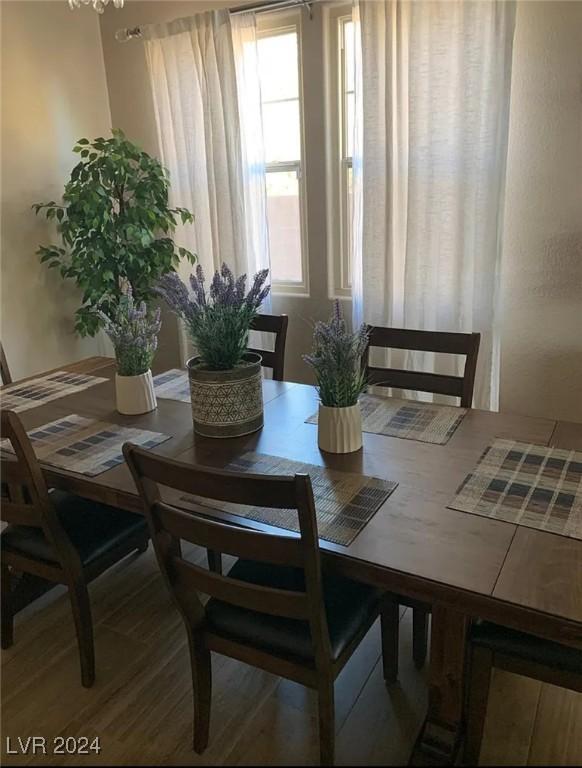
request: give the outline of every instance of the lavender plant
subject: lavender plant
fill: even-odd
[[[161,328],[160,309],[149,312],[144,301],[135,302],[131,284],[127,283],[111,318],[100,309],[96,311],[103,328],[113,343],[117,362],[117,368],[119,376],[136,376],[147,372],[150,368],[157,348],[159,332]]]
[[[359,396],[366,385],[365,373],[361,370],[361,361],[368,342],[368,330],[364,323],[357,332],[353,333],[348,330],[341,311],[339,301],[335,299],[333,313],[328,323],[316,322],[314,330],[312,354],[303,356],[304,360],[314,369],[317,382],[317,388],[322,405],[330,407],[348,407],[357,404]]]
[[[190,276],[191,292],[175,273],[171,272],[163,276],[157,285],[156,292],[163,297],[173,312],[184,320],[192,340],[198,351],[201,366],[209,370],[229,370],[242,363],[244,354],[248,346],[248,336],[251,324],[261,304],[270,291],[270,285],[265,285],[268,275],[268,269],[261,270],[254,277],[250,290],[246,292],[246,275],[235,278],[230,268],[224,263],[220,271],[216,271],[207,292],[205,288],[205,277],[201,266],[197,265],[195,273]]]

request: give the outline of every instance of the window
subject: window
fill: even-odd
[[[354,140],[355,100],[354,86],[355,70],[354,47],[354,25],[350,17],[338,18],[339,63],[340,67],[339,78],[339,97],[340,165],[339,173],[340,201],[340,291],[349,292],[352,285],[352,233],[351,229],[352,213],[352,160]]]
[[[273,288],[281,292],[305,292],[307,288],[307,271],[305,262],[303,201],[304,197],[302,173],[302,112],[299,55],[299,29],[297,23],[289,26],[260,30],[258,42],[258,51],[266,167],[267,209]]]
[[[352,175],[352,163],[355,113],[355,91],[354,26],[350,18],[341,18],[339,22],[340,60],[340,128],[341,134],[340,181],[341,211],[341,234],[340,238],[341,264],[341,288],[348,291],[351,287],[351,235]]]
[[[329,38],[328,86],[330,94],[328,118],[329,122],[330,162],[328,173],[328,192],[330,199],[328,219],[328,253],[329,295],[348,298],[351,294],[351,272],[352,170],[353,141],[355,114],[355,71],[354,26],[349,5],[329,9],[327,26]]]

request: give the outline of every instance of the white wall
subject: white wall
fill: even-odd
[[[57,241],[55,227],[34,215],[30,205],[36,201],[60,200],[64,183],[77,160],[71,149],[76,139],[106,134],[110,128],[110,115],[98,18],[91,8],[83,8],[72,14],[64,0],[26,1],[5,1],[1,3],[2,82],[1,127],[2,136],[1,335],[13,377],[20,377],[100,352],[101,346],[97,340],[80,340],[73,332],[73,314],[79,303],[79,295],[70,283],[65,283],[55,271],[49,272],[34,253],[39,245]]]
[[[501,409],[527,414],[582,421],[582,2],[519,2],[514,47],[502,281],[503,291],[501,385]]]

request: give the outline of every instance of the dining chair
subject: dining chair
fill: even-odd
[[[9,648],[14,642],[14,614],[31,599],[30,586],[48,582],[67,585],[79,649],[82,685],[90,688],[95,681],[95,660],[91,610],[87,584],[133,550],[145,551],[149,540],[146,523],[141,515],[126,512],[67,493],[56,490],[49,491],[42,471],[20,419],[14,412],[3,410],[0,415],[1,435],[11,443],[15,456],[2,455],[1,462],[2,477],[1,520],[8,524],[0,534],[1,559],[1,648]]]
[[[391,679],[394,672],[393,643],[397,639],[398,607],[373,588],[322,571],[313,494],[309,475],[271,476],[240,473],[182,464],[126,443],[123,451],[141,496],[159,566],[183,620],[188,636],[192,673],[194,714],[193,747],[200,754],[208,745],[211,699],[211,651],[268,671],[318,691],[320,755],[322,765],[334,763],[334,681],[380,613],[382,623],[384,675]],[[271,534],[244,528],[207,516],[213,501],[255,505],[297,512],[300,536]],[[226,576],[183,559],[180,540],[239,557]],[[206,504],[200,511],[179,509],[168,501],[168,493],[194,495]],[[210,597],[205,605],[200,598],[202,594]]]
[[[464,754],[464,765],[478,765],[487,708],[492,669],[496,668],[582,693],[582,650],[544,639],[488,622],[478,621],[473,624],[469,637],[469,673]]]
[[[368,384],[452,396],[460,398],[460,405],[468,409],[472,406],[475,377],[480,341],[480,333],[461,333],[413,330],[375,326],[369,326],[369,343],[363,358]],[[464,376],[458,376],[390,368],[382,368],[369,365],[369,350],[374,347],[459,355],[465,357]]]
[[[12,383],[12,379],[7,361],[2,343],[0,341],[0,376],[2,380],[2,384],[4,385]]]
[[[274,380],[283,381],[284,377],[285,349],[288,324],[288,315],[272,315],[260,314],[255,316],[251,326],[251,330],[262,332],[275,334],[275,341],[274,350],[272,351],[249,348],[248,352],[253,352],[261,355],[263,367],[267,367],[272,368]]]
[[[453,396],[459,398],[461,407],[469,408],[472,406],[475,377],[480,341],[480,333],[462,333],[414,330],[376,326],[368,326],[369,342],[363,357],[363,364],[368,384],[375,386],[390,387]],[[464,371],[462,376],[456,376],[425,372],[371,366],[369,362],[371,348],[397,349],[459,355],[465,357]],[[428,640],[428,615],[431,607],[413,601],[403,600],[403,604],[410,605],[413,609],[413,658],[417,667],[422,667],[426,659]]]

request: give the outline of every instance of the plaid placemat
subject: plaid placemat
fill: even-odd
[[[153,378],[156,397],[186,402],[190,403],[191,399],[188,375],[186,371],[178,369],[173,369],[158,375]]]
[[[582,540],[582,452],[548,447],[502,439],[497,439],[484,453],[474,471],[465,478],[449,508],[509,522]]]
[[[446,444],[466,413],[466,409],[457,407],[440,405],[418,401],[407,400],[372,394],[362,394],[359,401],[362,414],[362,430],[365,432],[438,444]],[[305,421],[316,425],[319,415],[315,413]]]
[[[40,462],[89,476],[95,476],[124,462],[122,447],[125,442],[130,441],[143,447],[150,448],[168,440],[170,436],[163,434],[86,418],[73,414],[36,428],[28,432],[35,453]],[[5,439],[0,442],[0,450],[13,452],[9,440]]]
[[[349,545],[387,499],[397,486],[396,482],[335,470],[273,456],[248,452],[225,467],[234,471],[273,475],[293,475],[300,472],[310,475],[313,488],[319,537],[325,540],[345,546]],[[182,500],[217,508],[234,515],[299,533],[297,510],[276,509],[211,501],[186,495]]]
[[[0,389],[0,400],[3,408],[19,412],[41,406],[56,399],[75,393],[107,381],[108,379],[89,375],[62,371],[58,371],[47,375],[24,382],[9,385]]]

